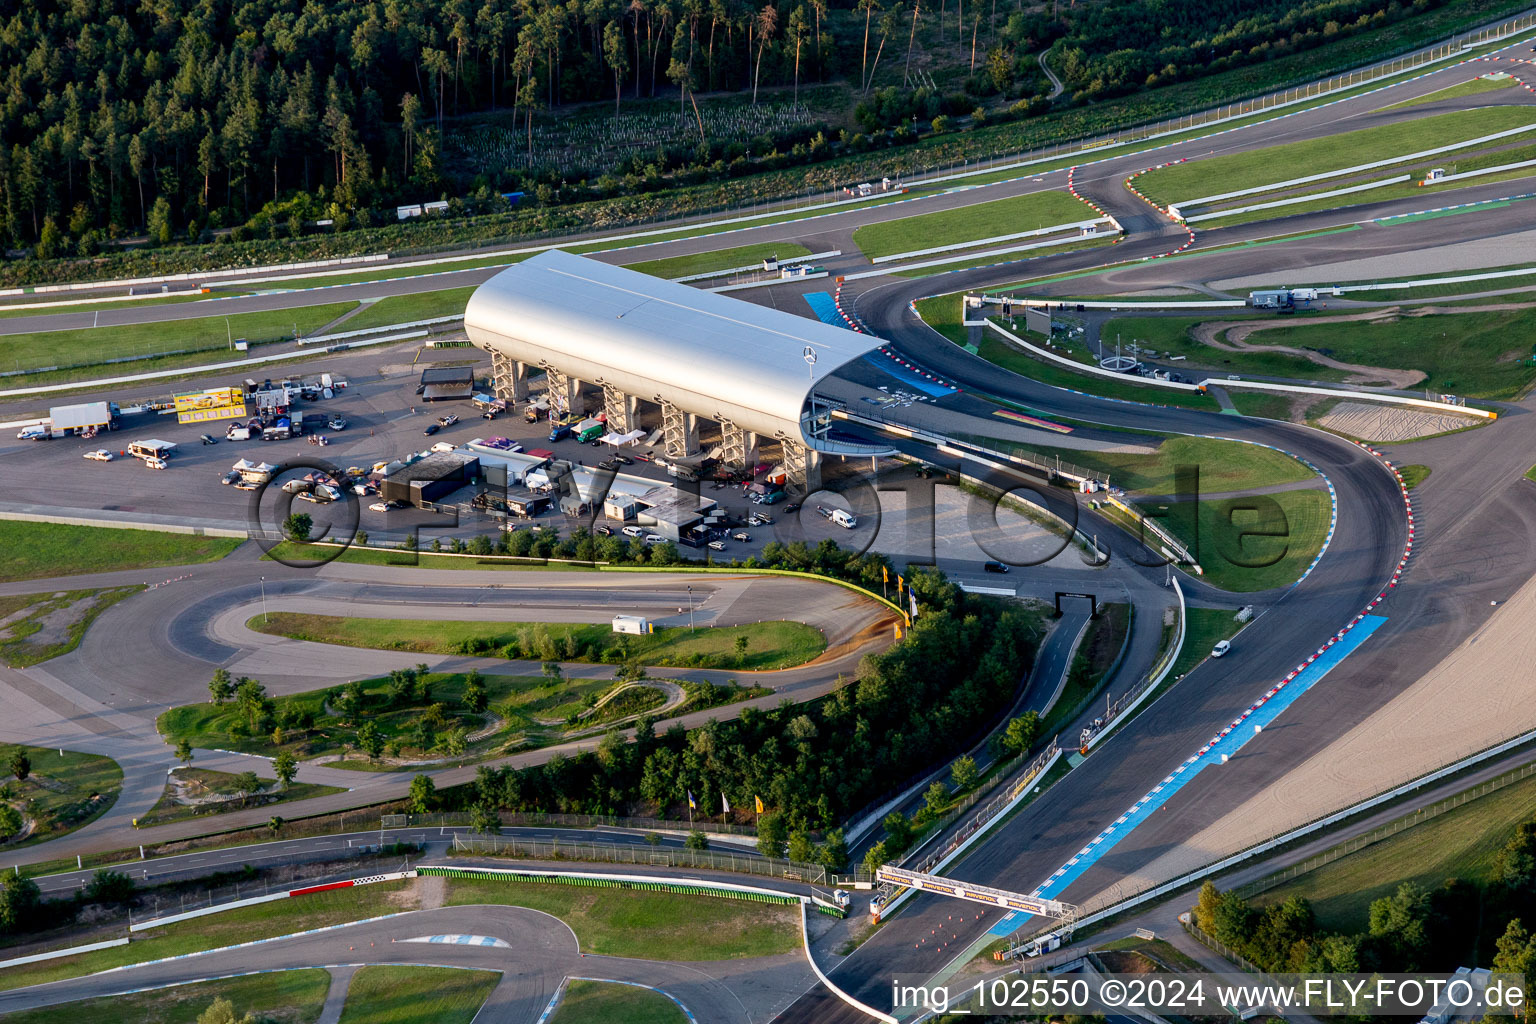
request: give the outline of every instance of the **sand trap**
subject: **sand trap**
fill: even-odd
[[[1338,404],[1318,422],[1323,426],[1355,438],[1375,442],[1394,442],[1405,441],[1471,426],[1477,421],[1470,417],[1410,408],[1346,401]]]
[[[1420,776],[1498,742],[1536,728],[1536,677],[1528,668],[1536,662],[1536,631],[1529,626],[1536,617],[1536,581],[1533,577],[1480,629],[1423,677],[1365,721],[1234,810],[1126,880],[1129,892],[1150,881],[1165,881]]]

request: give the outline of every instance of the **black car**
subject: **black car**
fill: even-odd
[[[607,471],[617,470],[619,464],[615,460],[611,458],[598,463],[598,468]]]
[[[782,510],[783,514],[791,514],[797,512],[800,507],[800,503],[791,503],[784,506]]]
[[[616,454],[611,459],[616,463],[622,465],[632,465],[634,460],[626,456],[620,454]]]
[[[983,566],[984,571],[989,573],[1004,574],[1010,572],[1009,568],[1006,564],[995,561],[986,561]]]
[[[609,536],[613,536],[613,530],[611,527],[604,525],[595,526],[595,532],[600,535]]]
[[[423,435],[430,436],[435,434],[441,430],[441,425],[434,423],[427,426],[423,431]]]
[[[200,435],[201,442],[204,446],[217,444],[218,440],[207,433]]]

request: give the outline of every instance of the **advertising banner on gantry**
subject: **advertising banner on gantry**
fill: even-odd
[[[191,424],[243,417],[247,415],[243,391],[239,388],[212,388],[198,391],[175,394],[174,407],[180,424]]]

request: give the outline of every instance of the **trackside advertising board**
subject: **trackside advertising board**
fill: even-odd
[[[211,388],[198,391],[175,394],[174,405],[179,424],[194,424],[234,418],[244,418],[247,414],[243,391],[239,388]]]

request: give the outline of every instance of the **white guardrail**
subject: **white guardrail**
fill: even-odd
[[[1404,173],[1400,175],[1318,193],[1310,193],[1269,202],[1234,208],[1218,210],[1193,216],[1181,216],[1185,223],[1195,223],[1233,215],[1299,204],[1346,195],[1409,181],[1413,175]],[[1183,207],[1175,207],[1182,211]]]
[[[1449,403],[1390,394],[1230,378],[1224,379],[1210,378],[1191,384],[1137,377],[1072,360],[1026,341],[989,318],[984,321],[965,321],[969,325],[984,325],[994,330],[1012,343],[1041,358],[1085,374],[1127,381],[1144,386],[1189,392],[1206,390],[1211,384],[1227,389],[1246,389],[1280,393],[1303,394],[1426,408],[1488,419],[1497,419],[1498,412]]]
[[[869,259],[871,264],[882,264],[964,249],[970,249],[1017,239],[1066,232],[1076,231],[1106,223],[1114,224],[1113,218],[1103,216],[1087,220],[1051,226],[1025,231],[882,256]]]
[[[197,272],[135,278],[36,286],[0,290],[0,296],[58,293],[73,291],[121,288],[177,282],[197,282],[213,277],[215,273]],[[388,254],[376,254],[365,256],[349,257],[275,265],[252,268],[246,272],[253,273],[334,267],[346,264],[364,264],[384,261],[389,258]],[[243,272],[238,270],[228,270],[216,272],[235,276]]]

